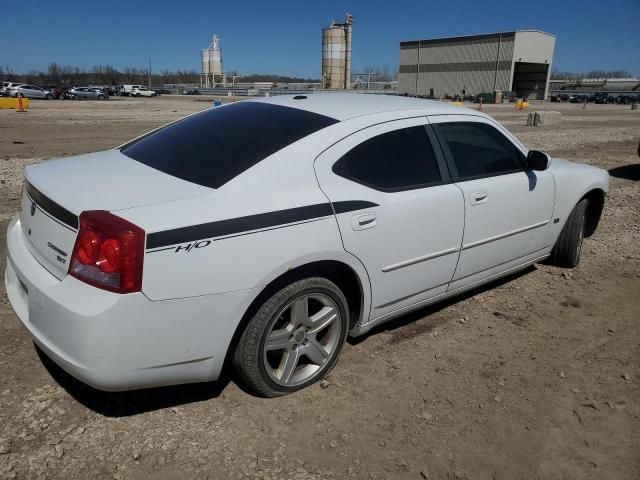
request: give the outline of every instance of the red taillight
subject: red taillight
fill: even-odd
[[[141,291],[144,252],[145,232],[137,226],[117,216],[105,211],[85,211],[80,216],[80,226],[69,268],[69,274],[88,284],[117,293],[128,293]]]

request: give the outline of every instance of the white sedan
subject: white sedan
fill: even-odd
[[[335,94],[245,101],[201,112],[144,135],[116,149],[27,166],[21,213],[8,227],[8,259],[4,282],[13,308],[38,345],[53,360],[78,379],[102,390],[123,390],[217,379],[226,363],[233,364],[246,383],[261,396],[288,394],[320,380],[334,367],[347,335],[357,336],[390,319],[497,279],[545,259],[561,267],[574,267],[579,261],[582,242],[597,226],[608,185],[608,174],[598,168],[555,158],[528,149],[495,120],[481,113],[432,101],[387,96]]]

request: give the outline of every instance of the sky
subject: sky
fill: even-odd
[[[20,73],[45,69],[51,61],[87,68],[97,64],[110,65],[123,69],[129,66],[145,69],[150,58],[153,70],[200,69],[200,50],[207,47],[214,32],[220,36],[225,70],[236,70],[241,74],[278,74],[319,79],[321,67],[321,30],[334,19],[342,20],[347,11],[353,14],[353,73],[371,66],[399,66],[399,41],[527,29],[542,30],[557,36],[553,67],[565,71],[584,72],[595,69],[624,69],[640,77],[640,0],[610,0],[605,3],[588,0],[563,0],[527,2],[488,0],[479,1],[459,0],[449,2],[390,0],[382,2],[335,1],[331,0],[286,2],[246,0],[236,2],[155,0],[118,3],[85,3],[83,8],[62,5],[58,8],[36,8],[18,21],[4,21],[0,64]]]

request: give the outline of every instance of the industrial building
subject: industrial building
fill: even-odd
[[[332,21],[331,25],[322,30],[322,88],[345,89],[350,88],[351,66],[352,32],[353,16],[347,13],[344,23],[339,23]]]
[[[208,48],[201,51],[202,62],[201,79],[201,86],[205,88],[219,86],[225,86],[226,82],[226,76],[224,72],[222,61],[222,51],[220,47],[220,39],[217,35],[213,35],[212,40]]]
[[[448,95],[474,95],[498,91],[505,92],[513,92],[518,98],[539,99],[546,99],[555,44],[555,36],[541,31],[518,31],[400,42],[399,93],[415,95],[432,95],[438,98]]]

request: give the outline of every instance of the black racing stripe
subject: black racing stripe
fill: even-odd
[[[67,210],[40,192],[28,182],[25,182],[25,188],[30,198],[43,210],[59,221],[77,230],[79,223],[78,216]]]
[[[334,202],[333,205],[336,214],[365,209],[380,206],[377,204],[372,202],[356,200],[351,201],[342,201]]]
[[[194,241],[232,235],[244,232],[269,228],[310,220],[333,215],[333,211],[330,203],[324,203],[258,214],[213,222],[147,234],[146,249],[152,249]],[[344,213],[350,211],[379,206],[375,203],[362,201],[343,201],[332,203],[336,213]]]
[[[325,203],[247,216],[186,227],[160,232],[152,233],[147,236],[147,245],[148,249],[228,235],[302,221],[320,217],[332,215],[333,212],[329,203]]]

